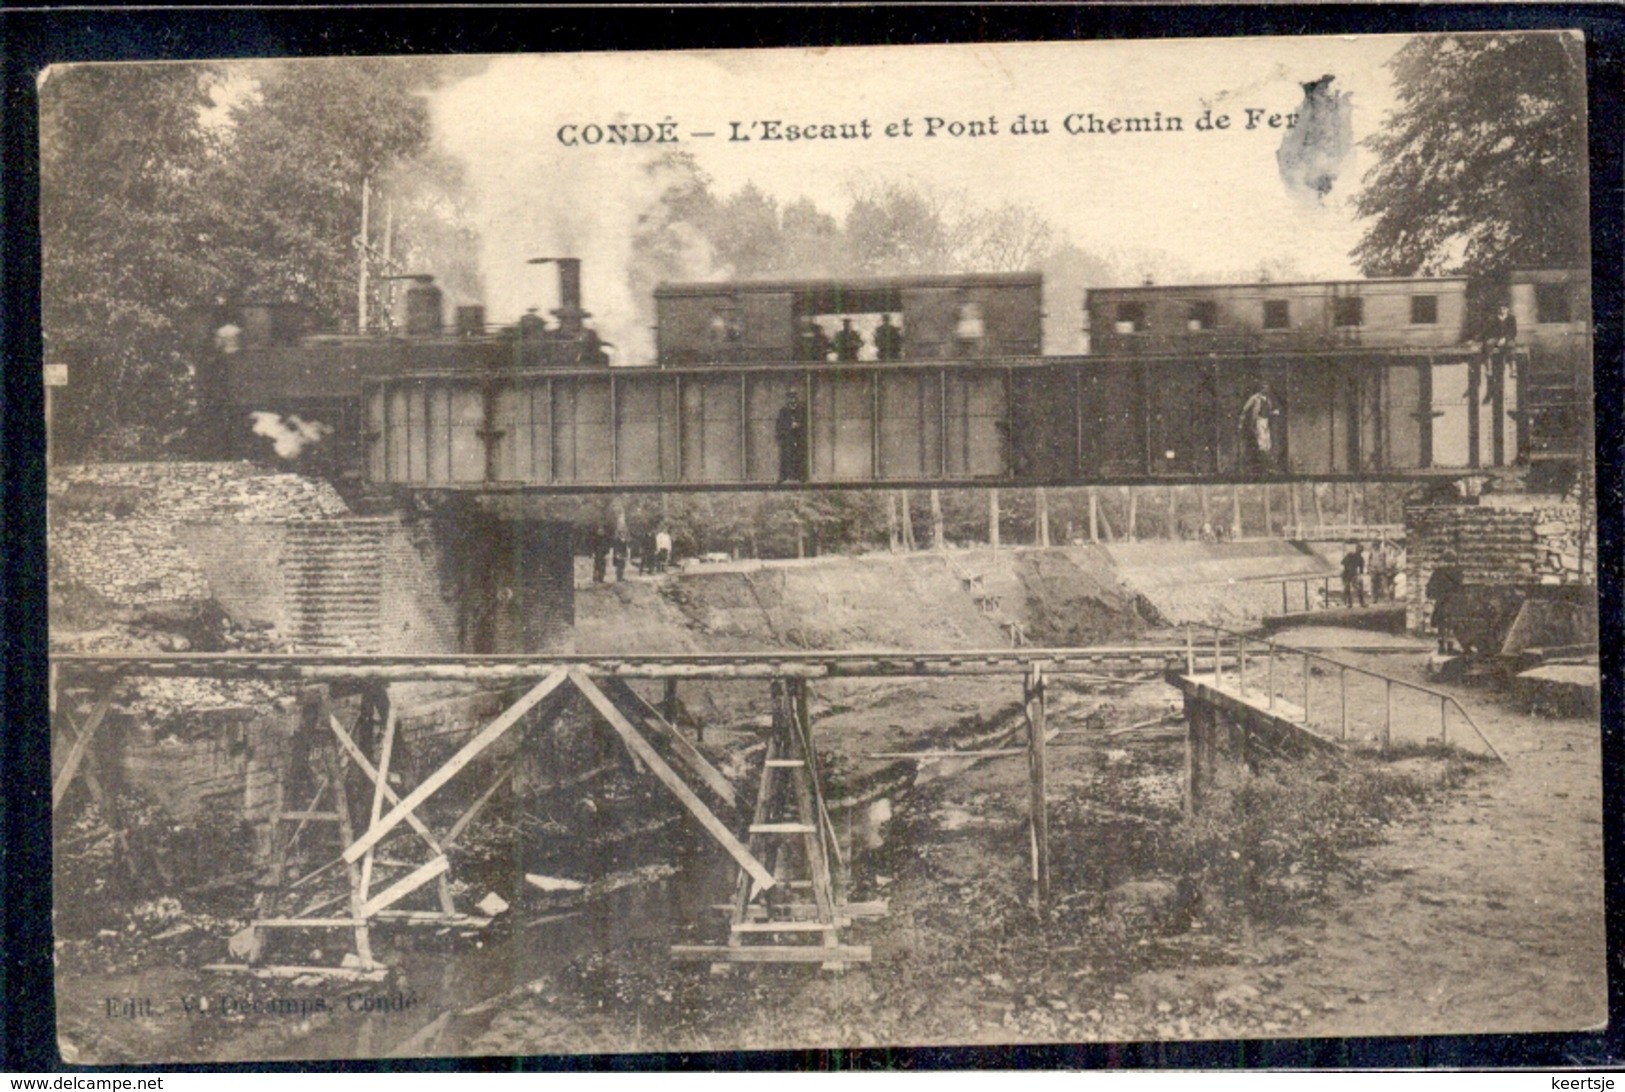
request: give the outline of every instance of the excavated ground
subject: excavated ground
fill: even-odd
[[[669,944],[721,941],[730,863],[658,794],[621,778],[578,795],[574,826],[606,827],[623,811],[645,825],[613,861],[560,847],[546,868],[588,888],[547,894],[514,884],[515,908],[479,937],[381,935],[377,949],[395,973],[378,987],[248,980],[201,973],[243,917],[228,904],[129,907],[101,932],[59,940],[59,1012],[65,1049],[81,1062],[190,1061],[408,1054],[533,1054],[1367,1035],[1580,1029],[1605,1021],[1599,725],[1593,720],[1544,720],[1485,691],[1453,690],[1508,760],[1505,766],[1419,742],[1382,757],[1267,764],[1259,777],[1232,776],[1197,820],[1181,811],[1184,748],[1175,692],[1155,678],[1123,685],[1057,678],[1050,686],[1049,798],[1055,898],[1040,911],[1029,878],[1026,768],[1023,759],[909,761],[877,756],[905,750],[992,749],[1020,729],[1018,679],[824,683],[815,688],[815,727],[850,861],[850,898],[889,900],[890,914],[855,925],[849,939],[873,947],[875,960],[837,975],[804,968],[745,968],[725,977],[667,959]],[[1166,580],[1126,586],[1105,551],[1073,548],[744,566],[583,588],[578,598],[579,651],[664,652],[793,648],[964,648],[1008,646],[1015,625],[1031,644],[1079,644],[1143,639],[1180,611],[1180,589]],[[684,684],[683,700],[715,762],[749,791],[758,767],[767,688],[759,683]],[[507,800],[485,828],[483,870],[461,861],[465,900],[481,897],[526,805]],[[1340,655],[1422,681],[1422,652]],[[107,999],[153,997],[157,1011],[110,1017]],[[228,998],[202,1015],[187,1015],[181,997]],[[298,1006],[292,1015],[255,1012],[253,1001]],[[396,999],[370,1011],[352,997]],[[527,840],[549,837],[533,814]]]

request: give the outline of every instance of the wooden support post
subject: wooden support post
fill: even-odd
[[[1186,763],[1185,814],[1193,816],[1199,813],[1206,788],[1203,775],[1204,715],[1204,704],[1188,690],[1184,696],[1183,701],[1186,724]]]
[[[427,799],[447,783],[470,762],[504,735],[534,707],[566,681],[568,674],[561,670],[553,673],[526,693],[523,697],[467,743],[360,838],[346,849],[343,855],[347,862],[355,861],[410,815]]]
[[[1275,646],[1272,638],[1267,643],[1267,705],[1269,709],[1273,710],[1275,702],[1274,686],[1275,676]]]
[[[1099,518],[1098,495],[1095,487],[1091,486],[1088,489],[1088,503],[1089,537],[1091,544],[1099,544]]]
[[[1348,715],[1347,686],[1347,669],[1339,666],[1340,730],[1340,739],[1347,741],[1349,724]]]
[[[1387,755],[1389,751],[1391,739],[1393,680],[1385,678],[1385,712],[1382,736],[1382,754]]]
[[[1030,789],[1030,822],[1035,888],[1038,907],[1041,911],[1048,907],[1050,898],[1050,865],[1046,781],[1044,679],[1041,664],[1034,662],[1024,685],[1024,706],[1028,728]]]
[[[1267,483],[1262,486],[1264,514],[1264,534],[1266,538],[1275,536],[1275,529],[1273,519],[1273,511],[1272,498],[1274,487]]]
[[[366,899],[361,886],[361,867],[352,859],[346,861],[347,876],[350,888],[349,895],[350,916],[358,921],[354,928],[354,938],[357,957],[363,970],[371,970],[374,965],[370,944],[370,935],[363,907]],[[339,818],[339,829],[342,840],[347,846],[353,842],[354,832],[350,815],[349,802],[344,785],[344,770],[337,751],[329,752],[328,765],[335,805]],[[324,694],[321,700],[320,716],[334,721]]]
[[[1036,545],[1042,548],[1047,548],[1051,546],[1049,511],[1047,500],[1047,491],[1041,486],[1035,488],[1035,523]]]
[[[1289,498],[1290,516],[1293,528],[1291,536],[1296,539],[1303,539],[1302,517],[1298,491],[1295,482],[1289,482],[1287,486]]]
[[[629,749],[636,753],[655,775],[728,853],[750,874],[763,889],[771,889],[775,884],[774,877],[749,851],[682,780],[587,675],[578,669],[573,668],[568,671],[568,678],[617,734]]]
[[[1446,699],[1442,694],[1439,699],[1440,721],[1440,743],[1444,744],[1448,742],[1447,737],[1447,710]]]
[[[1128,497],[1127,531],[1126,535],[1127,541],[1133,542],[1137,540],[1137,504],[1138,494],[1136,490],[1131,487],[1124,487]]]
[[[1243,535],[1244,531],[1241,502],[1241,487],[1234,484],[1231,488],[1232,510],[1231,539],[1240,539]]]
[[[1309,654],[1305,653],[1302,658],[1303,666],[1303,706],[1304,723],[1307,728],[1310,721],[1311,673],[1311,662]]]
[[[929,491],[930,509],[932,525],[932,546],[934,550],[942,550],[946,549],[943,513],[941,503],[940,490],[934,488]]]
[[[903,551],[910,553],[916,551],[917,545],[913,529],[909,492],[903,490],[900,494],[901,516],[901,537]]]
[[[385,799],[384,787],[387,783],[397,725],[397,711],[386,684],[383,698],[387,707],[373,796],[368,824],[369,828],[380,820]],[[374,851],[370,850],[363,857],[361,866],[360,895],[363,902],[367,901],[374,863]]]
[[[996,551],[1000,548],[1000,502],[999,491],[996,487],[988,490],[988,504],[989,542],[992,549]]]
[[[1179,538],[1179,530],[1177,520],[1177,486],[1170,484],[1167,489],[1168,513],[1167,520],[1166,537],[1171,540]]]

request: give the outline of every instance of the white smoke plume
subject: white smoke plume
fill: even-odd
[[[274,450],[279,457],[288,460],[296,459],[307,446],[320,442],[334,431],[332,427],[320,422],[308,422],[296,415],[283,416],[270,411],[255,411],[250,414],[253,421],[252,433],[273,440]]]
[[[526,264],[537,256],[581,258],[583,305],[602,338],[613,345],[616,364],[633,365],[653,363],[653,287],[661,281],[715,279],[725,274],[714,268],[710,248],[694,226],[675,221],[662,197],[669,186],[682,182],[653,149],[566,149],[553,137],[560,121],[553,98],[536,90],[548,86],[533,57],[495,60],[488,71],[443,91],[434,101],[436,135],[440,148],[462,162],[481,239],[481,274],[489,323],[512,323],[531,307],[546,315],[559,304],[557,267]],[[665,243],[654,254],[637,245],[639,237],[661,236]],[[500,112],[489,109],[492,102],[504,104]]]

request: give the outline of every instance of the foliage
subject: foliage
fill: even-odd
[[[1351,254],[1367,276],[1443,273],[1496,274],[1513,268],[1581,264],[1587,255],[1584,55],[1581,41],[1567,34],[1433,35],[1411,41],[1391,60],[1400,106],[1381,132],[1366,141],[1378,158],[1355,202],[1358,213],[1375,219]]]
[[[436,58],[258,63],[232,72],[208,64],[69,66],[50,70],[41,85],[42,320],[48,361],[70,364],[70,382],[59,403],[55,437],[65,458],[140,458],[183,453],[195,409],[193,377],[209,348],[215,305],[231,302],[291,302],[308,306],[325,325],[354,314],[361,183],[368,179],[379,199],[374,224],[394,214],[399,264],[430,263],[466,280],[474,274],[472,238],[462,226],[461,180],[454,165],[428,155],[429,117],[421,92],[478,62]]]
[[[163,445],[177,437],[188,411],[190,365],[181,320],[184,306],[212,296],[227,279],[213,240],[202,225],[218,218],[217,198],[197,184],[213,164],[219,140],[199,120],[220,77],[214,68],[181,64],[53,67],[40,86],[41,131],[42,320],[46,361],[70,365],[70,383],[59,404],[56,441],[66,454],[115,453]]]

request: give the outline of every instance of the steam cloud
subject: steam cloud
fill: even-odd
[[[670,187],[688,183],[681,169],[661,161],[658,154],[564,155],[558,143],[541,135],[549,132],[547,98],[529,93],[537,84],[532,61],[517,59],[494,62],[489,70],[447,90],[435,102],[437,138],[442,149],[462,162],[474,200],[487,314],[492,323],[514,322],[531,306],[545,313],[558,305],[555,268],[526,264],[533,257],[552,255],[582,258],[583,304],[603,339],[613,344],[615,364],[653,363],[653,288],[662,281],[718,279],[727,273],[715,267],[711,249],[700,230],[676,218],[663,198]],[[493,119],[488,103],[502,101],[506,111]],[[659,238],[655,247],[640,247],[639,239]]]
[[[252,433],[272,440],[276,454],[283,459],[290,460],[297,458],[305,447],[319,442],[334,431],[332,427],[320,422],[308,422],[296,415],[284,416],[270,411],[256,411],[250,414],[253,421]]]

